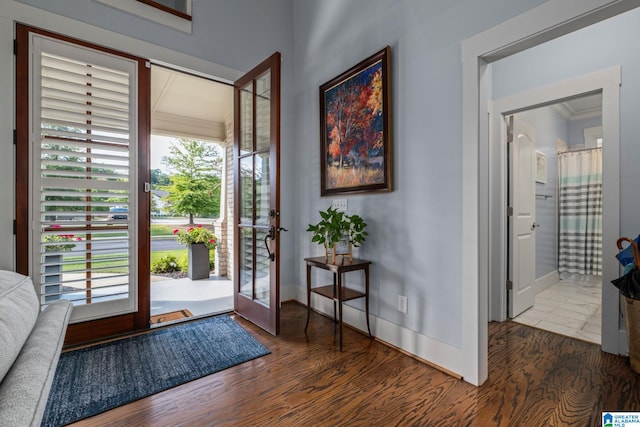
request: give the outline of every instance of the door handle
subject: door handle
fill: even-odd
[[[275,226],[271,225],[268,232],[265,236],[264,240],[264,244],[267,251],[268,257],[271,262],[275,261],[275,253],[270,252],[269,240],[274,240],[275,238],[276,229]]]
[[[279,232],[284,231],[288,231],[285,227],[280,227],[276,230],[275,226],[271,225],[269,229],[269,232],[265,235],[264,242],[268,255],[268,257],[272,262],[275,261],[275,253],[271,253],[269,245],[269,240],[275,240],[275,237],[276,231]]]
[[[534,222],[531,227],[531,230],[535,230],[533,229],[540,227],[540,224],[539,224],[535,222]]]

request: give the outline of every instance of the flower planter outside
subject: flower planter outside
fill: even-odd
[[[210,274],[209,259],[209,249],[202,243],[188,245],[188,276],[190,280],[208,279]]]

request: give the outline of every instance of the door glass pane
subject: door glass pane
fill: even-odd
[[[271,219],[269,215],[270,205],[270,181],[269,158],[269,152],[257,154],[254,158],[255,162],[255,178],[256,200],[256,224],[261,225],[268,225]]]
[[[266,306],[269,306],[270,274],[270,266],[271,262],[269,258],[266,246],[263,244],[268,233],[268,230],[264,229],[258,229],[256,232],[256,238],[258,243],[258,247],[256,253],[255,282],[255,299]],[[271,241],[267,238],[268,245]]]
[[[253,216],[253,157],[246,157],[240,160],[240,219],[242,224],[252,224]]]
[[[271,89],[270,85],[271,79],[271,74],[270,71],[256,79],[256,150],[260,150],[265,148],[269,148],[270,144],[270,127],[271,113],[270,109],[271,101]]]
[[[253,151],[253,98],[252,83],[249,83],[240,90],[240,154],[242,155]]]
[[[240,278],[239,282],[240,288],[240,293],[252,299],[253,277],[253,248],[254,246],[252,228],[240,228],[240,249]]]

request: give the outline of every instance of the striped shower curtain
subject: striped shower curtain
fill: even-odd
[[[602,148],[562,153],[558,155],[559,177],[559,273],[602,276]]]

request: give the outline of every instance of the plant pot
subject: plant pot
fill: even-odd
[[[59,254],[54,255],[44,255],[44,260],[45,264],[44,269],[44,301],[47,303],[60,299],[60,293],[62,289],[62,259],[63,255]]]
[[[202,242],[197,244],[188,245],[188,275],[189,279],[193,280],[208,279],[210,275],[209,256],[209,250]]]

